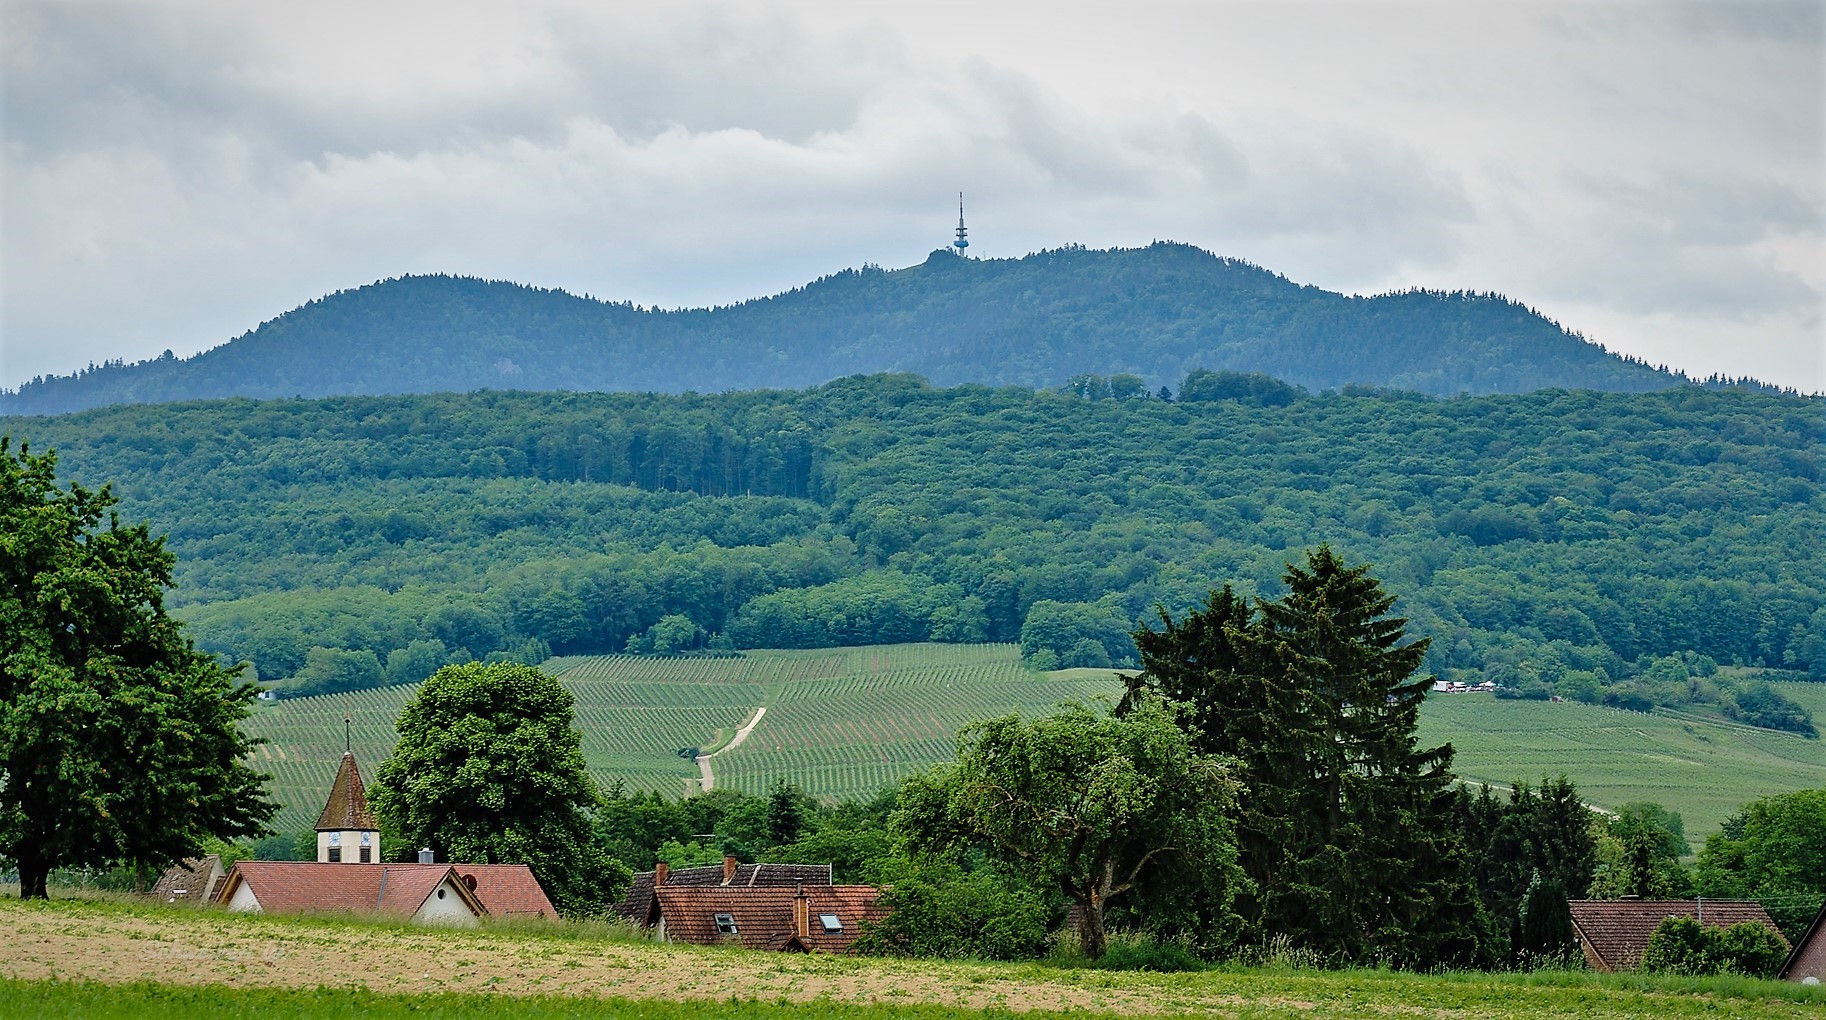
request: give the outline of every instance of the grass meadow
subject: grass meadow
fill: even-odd
[[[655,943],[594,924],[516,925],[450,932],[347,919],[266,917],[151,904],[79,900],[28,903],[0,898],[0,932],[9,950],[0,956],[0,1016],[159,1019],[170,1017],[477,1017],[507,1012],[514,1016],[762,1020],[811,1015],[856,1020],[895,1017],[1298,1017],[1310,1020],[1381,1015],[1467,1020],[1484,1017],[1688,1018],[1819,1016],[1826,1007],[1826,989],[1744,978],[1685,978],[1572,971],[1413,974],[1370,969],[1328,971],[1287,965],[1222,967],[1174,974],[1104,970],[1054,963],[1012,964],[809,956]]]
[[[699,772],[681,749],[720,747],[758,706],[769,710],[747,741],[713,759],[718,784],[760,793],[781,777],[825,798],[868,797],[917,768],[950,757],[959,726],[1011,711],[1040,712],[1064,700],[1114,697],[1120,691],[1112,671],[1077,669],[1044,674],[1025,669],[1014,645],[913,644],[795,651],[756,651],[732,659],[670,659],[621,656],[557,658],[544,665],[574,693],[586,757],[597,781],[682,795]],[[1431,697],[1422,710],[1421,739],[1455,744],[1458,771],[1469,779],[1503,785],[1565,772],[1599,806],[1651,799],[1681,812],[1696,845],[1741,803],[1772,792],[1826,786],[1826,742],[1721,722],[1627,712],[1572,703],[1497,701],[1486,694]],[[393,747],[393,721],[415,687],[396,687],[260,704],[248,728],[270,742],[257,751],[257,765],[274,775],[271,791],[286,807],[275,826],[284,833],[312,824],[343,748],[343,715],[350,714],[355,754],[369,773]],[[1826,719],[1826,685],[1792,683],[1781,688]]]

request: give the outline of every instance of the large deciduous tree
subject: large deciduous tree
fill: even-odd
[[[1129,680],[1124,710],[1156,693],[1188,704],[1198,753],[1237,758],[1243,790],[1237,822],[1241,863],[1255,887],[1238,902],[1262,937],[1281,936],[1331,956],[1415,965],[1485,962],[1488,931],[1454,819],[1450,745],[1421,749],[1415,738],[1418,708],[1431,680],[1416,676],[1428,643],[1406,640],[1404,620],[1387,615],[1395,601],[1362,566],[1350,567],[1324,545],[1284,573],[1287,595],[1250,604],[1228,588],[1212,593],[1203,609],[1177,621],[1161,611],[1161,630],[1143,628],[1134,636],[1145,670]]]
[[[1141,698],[1120,718],[1068,704],[1054,714],[1029,721],[1013,715],[976,724],[960,733],[956,760],[911,778],[903,785],[894,825],[918,850],[943,851],[978,846],[992,859],[1042,888],[1055,888],[1077,907],[1084,952],[1095,959],[1105,951],[1104,913],[1109,901],[1133,890],[1172,857],[1190,858],[1202,867],[1209,883],[1230,892],[1235,851],[1229,814],[1237,789],[1225,762],[1198,754],[1162,702]]]
[[[580,735],[573,725],[573,698],[559,683],[536,668],[515,663],[447,665],[428,679],[395,724],[400,736],[392,755],[380,765],[370,799],[386,828],[415,847],[430,847],[444,860],[528,865],[561,912],[587,914],[613,902],[629,878],[628,869],[596,847],[588,812],[599,803],[599,792],[586,770]]]
[[[205,840],[260,836],[276,808],[261,792],[265,778],[245,763],[253,743],[236,725],[248,712],[254,691],[213,658],[196,650],[162,605],[174,558],[144,524],[125,527],[111,509],[116,501],[110,489],[57,488],[54,455],[36,456],[0,437],[0,858],[18,868],[22,897],[43,898],[52,868],[130,865],[146,872],[199,853]]]

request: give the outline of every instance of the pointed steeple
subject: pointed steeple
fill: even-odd
[[[329,797],[316,825],[316,831],[378,831],[378,822],[366,804],[364,786],[352,752],[345,751]]]

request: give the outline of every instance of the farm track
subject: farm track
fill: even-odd
[[[710,760],[713,756],[735,748],[745,741],[767,712],[766,706],[755,708],[752,715],[727,744],[717,750],[707,754],[699,754],[695,759],[700,771],[700,780],[698,792],[707,792],[715,788],[715,779]]]

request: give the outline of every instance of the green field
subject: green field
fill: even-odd
[[[1378,1016],[1474,1020],[1493,1017],[1694,1018],[1819,1016],[1826,992],[1796,984],[1731,976],[1703,978],[1556,970],[1531,973],[1400,973],[1383,970],[1231,965],[1180,973],[1092,969],[1064,954],[1028,964],[790,954],[658,943],[594,921],[439,930],[357,918],[260,916],[136,902],[58,901],[30,903],[0,898],[0,927],[10,950],[0,956],[0,1017],[188,1018],[449,1017],[650,1018],[654,1020],[742,1020],[1035,1017],[1236,1017],[1323,1020]]]
[[[622,656],[558,658],[544,664],[576,696],[578,721],[591,771],[601,783],[619,779],[627,788],[682,794],[699,773],[681,748],[720,746],[758,706],[769,711],[746,742],[713,758],[717,784],[762,793],[778,778],[788,778],[821,798],[866,797],[921,766],[950,757],[959,726],[1009,711],[1040,712],[1061,701],[1117,695],[1109,671],[1072,670],[1043,675],[1023,668],[1014,645],[913,644],[799,651],[758,651],[734,659],[662,659]],[[1695,845],[1741,803],[1764,794],[1826,785],[1826,742],[1738,726],[1562,703],[1498,701],[1484,694],[1430,697],[1422,711],[1422,740],[1456,745],[1458,771],[1469,779],[1500,784],[1566,772],[1596,805],[1652,799],[1682,813]],[[393,746],[392,722],[415,688],[397,687],[259,705],[248,729],[270,742],[257,752],[258,765],[274,774],[273,793],[286,807],[275,827],[287,833],[310,827],[343,749],[342,714],[351,715],[354,750],[368,775]],[[1783,684],[1782,689],[1826,719],[1826,684]]]

